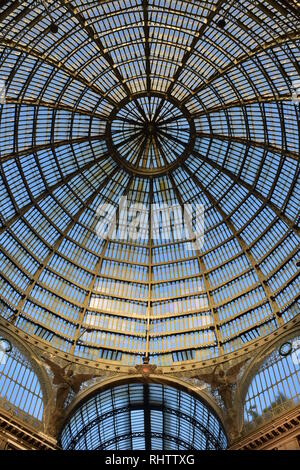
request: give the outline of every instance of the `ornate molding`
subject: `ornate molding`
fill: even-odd
[[[56,440],[35,429],[28,423],[26,423],[5,411],[0,408],[0,449],[19,450],[54,450],[58,449],[56,442]]]
[[[292,438],[300,435],[300,404],[298,406],[266,424],[264,424],[246,436],[236,441],[228,450],[257,450],[276,449],[280,448],[281,444]],[[298,451],[300,448],[299,443],[298,445]]]

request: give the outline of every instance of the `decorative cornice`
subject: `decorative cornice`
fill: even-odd
[[[259,450],[275,448],[283,439],[289,438],[300,435],[300,404],[297,407],[281,415],[268,423],[263,424],[263,425],[236,442],[231,446],[229,450]]]
[[[26,423],[7,412],[0,408],[0,439],[6,449],[21,450],[56,450],[58,447],[55,439],[33,428],[30,424]]]

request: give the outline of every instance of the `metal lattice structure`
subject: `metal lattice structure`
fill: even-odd
[[[12,347],[11,351],[0,362],[0,401],[1,407],[11,412],[16,410],[25,420],[29,417],[41,422],[43,417],[43,400],[41,387],[37,376],[30,362],[16,347]],[[34,425],[39,425],[35,421]]]
[[[300,77],[299,57],[300,24],[297,1],[215,1],[120,0],[102,1],[61,0],[47,2],[49,11],[58,28],[57,34],[50,31],[49,16],[42,3],[10,1],[0,3],[0,77],[6,84],[6,102],[0,105],[1,224],[0,228],[2,317],[30,336],[74,357],[129,366],[141,363],[143,357],[160,366],[218,358],[276,330],[297,315],[298,283],[299,201],[299,107],[295,83]],[[205,206],[205,235],[203,249],[190,251],[187,241],[152,239],[150,228],[146,228],[143,242],[101,240],[96,235],[97,211],[100,204],[110,203],[117,207],[120,195],[135,203],[180,205],[197,202]]]
[[[227,445],[227,439],[222,424],[206,404],[185,392],[171,387],[158,384],[149,384],[133,383],[126,385],[121,385],[101,392],[89,399],[75,410],[62,430],[60,438],[62,448],[68,450],[122,450],[126,449],[167,450],[225,450]]]
[[[244,419],[247,426],[263,422],[263,420],[277,415],[283,410],[292,408],[299,403],[300,395],[300,362],[299,358],[300,354],[300,340],[299,337],[284,344],[289,348],[286,353],[282,353],[280,348],[268,356],[255,375],[249,387],[245,400]]]

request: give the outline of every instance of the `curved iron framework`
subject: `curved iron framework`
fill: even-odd
[[[135,175],[152,177],[166,174],[181,164],[190,154],[194,147],[195,137],[195,126],[190,114],[180,101],[173,98],[166,100],[165,94],[152,92],[150,96],[148,92],[134,95],[120,103],[112,112],[108,119],[106,131],[107,145],[110,153],[117,162]]]
[[[296,336],[283,343],[265,358],[251,382],[245,398],[244,411],[244,420],[245,432],[253,427],[273,418],[283,411],[289,410],[299,403],[300,399],[300,337]]]
[[[134,0],[88,1],[61,0],[48,2],[50,11],[59,28],[57,34],[51,33],[49,19],[43,7],[32,1],[9,1],[0,3],[0,78],[6,82],[6,102],[0,106],[0,126],[1,216],[0,220],[2,316],[27,333],[78,357],[129,365],[141,362],[144,355],[160,366],[219,357],[241,348],[250,341],[267,334],[297,315],[298,288],[299,198],[299,105],[292,99],[294,82],[299,79],[299,18],[294,1],[202,1]],[[154,241],[148,236],[143,243],[99,240],[95,233],[97,208],[106,201],[117,206],[120,195],[126,195],[131,202],[170,204],[201,203],[205,206],[205,241],[202,251],[188,251],[186,242],[161,239]],[[142,117],[156,96],[162,98],[154,113],[156,119],[165,108],[164,118],[172,128],[155,141],[151,158],[145,149],[150,130],[143,127],[140,163],[131,165],[133,135],[123,146],[121,159],[112,140],[112,126],[123,105],[135,102]],[[172,103],[189,121],[189,131],[182,137],[181,126],[173,125],[174,111],[167,104]],[[174,150],[168,150],[169,161],[163,150],[172,141]]]
[[[221,450],[226,448],[227,440],[222,425],[218,419],[206,405],[194,397],[184,392],[171,387],[158,384],[144,384],[135,383],[119,386],[103,391],[88,399],[76,409],[68,419],[61,432],[60,439],[63,449],[68,450],[144,450],[163,450]]]
[[[7,338],[5,334],[1,334],[1,343],[6,342],[7,348],[0,344],[0,406],[27,421],[29,420],[36,427],[41,426],[43,418],[43,413],[44,409],[42,388],[38,377],[31,362],[18,347]]]

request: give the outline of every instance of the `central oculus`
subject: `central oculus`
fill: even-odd
[[[193,123],[186,109],[174,101],[158,95],[148,96],[143,95],[121,103],[120,107],[113,110],[107,124],[108,147],[113,157],[128,170],[136,174],[147,175],[159,175],[167,172],[176,167],[186,158],[193,147]]]

